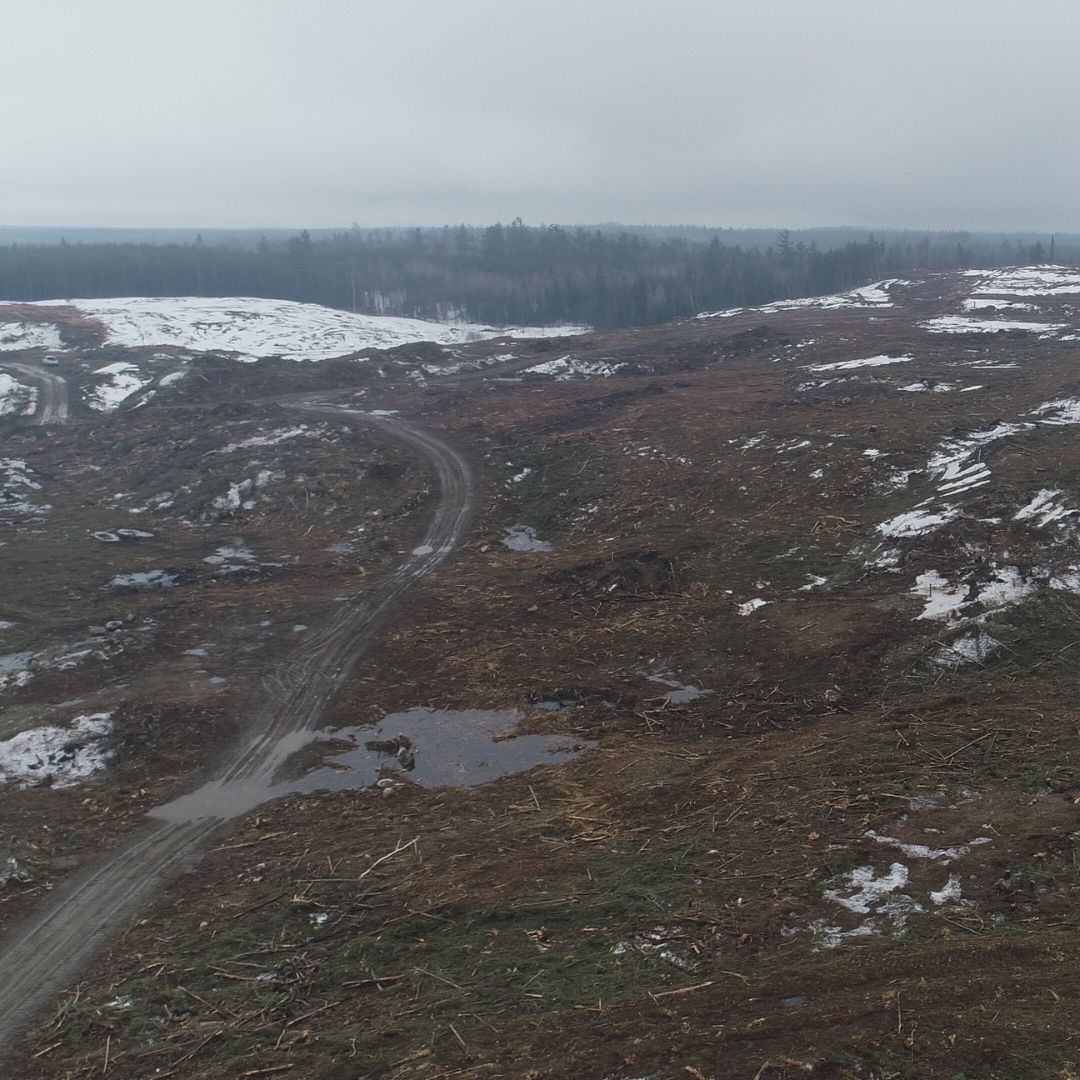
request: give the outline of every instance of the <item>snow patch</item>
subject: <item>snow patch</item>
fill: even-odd
[[[125,400],[153,381],[142,375],[134,364],[117,362],[95,370],[93,374],[109,376],[107,381],[101,381],[93,388],[87,392],[86,401],[90,408],[100,412],[112,412]]]
[[[917,325],[932,333],[965,334],[965,333],[988,334],[1012,331],[1035,333],[1043,335],[1050,335],[1068,329],[1067,324],[1056,324],[1037,322],[977,319],[960,316],[942,316],[937,318],[923,321]]]
[[[179,582],[179,576],[166,570],[159,569],[145,572],[136,572],[117,575],[112,578],[108,584],[114,588],[166,588],[176,586]]]
[[[968,298],[963,301],[963,307],[965,311],[995,310],[1012,310],[1033,312],[1039,310],[1037,305],[1026,302],[1009,301],[998,299],[982,299]]]
[[[868,830],[862,835],[876,842],[894,847],[909,857],[946,863],[968,855],[974,847],[981,846],[992,842],[991,837],[977,837],[962,846],[943,848],[932,848],[926,845],[907,843],[897,838],[880,835],[873,830]]]
[[[52,508],[47,504],[31,502],[32,493],[41,491],[43,485],[34,478],[33,471],[24,459],[0,458],[0,514],[15,513],[30,516],[40,515]]]
[[[971,632],[963,635],[944,645],[930,657],[929,663],[934,667],[952,669],[972,664],[982,663],[991,658],[1001,646],[1000,642],[979,627]]]
[[[36,387],[29,386],[21,383],[5,373],[0,373],[0,416],[9,415],[32,415],[36,410],[38,391]]]
[[[738,614],[742,616],[747,616],[770,602],[762,598],[755,598],[743,603],[738,604],[736,609]]]
[[[885,308],[893,306],[890,294],[890,289],[911,285],[911,282],[898,279],[888,279],[841,294],[776,301],[759,307],[729,309],[698,314],[696,318],[729,318],[746,312],[771,313],[802,308],[834,309],[845,308]]]
[[[70,727],[47,726],[28,730],[0,742],[0,782],[17,783],[19,787],[35,786],[46,782],[57,788],[69,787],[104,767],[110,755],[101,742],[112,730],[111,712],[77,716]]]
[[[1036,527],[1044,527],[1052,522],[1077,515],[1080,511],[1068,508],[1061,503],[1062,491],[1054,489],[1041,489],[1032,499],[1014,514],[1014,521],[1031,520],[1035,522]]]
[[[806,369],[815,372],[835,371],[884,366],[894,364],[912,362],[913,356],[898,356],[878,355],[861,359],[814,365],[808,365]]]
[[[554,337],[579,335],[588,331],[588,327],[574,326],[502,328],[469,324],[443,324],[414,319],[360,315],[316,305],[258,298],[135,297],[130,298],[41,301],[40,306],[70,305],[103,323],[109,332],[106,344],[127,347],[166,346],[197,351],[214,351],[238,354],[242,360],[276,355],[295,360],[323,360],[367,349],[385,349],[422,341],[451,344],[502,337]]]
[[[1006,294],[1016,296],[1048,296],[1080,294],[1080,270],[1056,265],[1038,265],[1035,266],[1011,268],[987,272],[981,271],[969,271],[967,276],[977,276],[981,279],[972,292],[976,295]]]
[[[1034,593],[1041,584],[1063,591],[1076,591],[1080,581],[1075,573],[1058,575],[1029,573],[1016,566],[1004,565],[969,574],[967,579],[952,584],[936,570],[929,570],[918,575],[910,594],[926,601],[922,612],[916,619],[954,619],[965,617],[970,608],[980,604],[984,608],[980,618],[1014,605]]]
[[[523,374],[551,376],[557,381],[566,381],[576,377],[610,377],[627,365],[623,364],[614,364],[603,361],[593,361],[576,358],[569,354],[562,357],[535,365],[524,370]]]
[[[61,351],[63,347],[58,326],[51,324],[20,322],[0,322],[0,351],[16,351],[30,349],[45,349],[55,351]]]
[[[877,530],[884,536],[892,538],[907,538],[925,534],[958,517],[960,512],[958,508],[951,506],[944,506],[936,511],[917,509],[902,513],[878,525]]]
[[[274,446],[286,441],[308,434],[309,430],[308,425],[300,425],[292,428],[285,428],[252,436],[239,441],[230,443],[216,452],[220,454],[232,453],[238,450],[255,447]]]

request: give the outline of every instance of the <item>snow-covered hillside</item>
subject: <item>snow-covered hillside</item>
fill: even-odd
[[[14,351],[39,348],[54,350],[60,350],[62,344],[58,328],[52,325],[13,321],[0,323],[0,351]],[[4,305],[0,305],[1,310]]]
[[[247,359],[278,355],[297,360],[320,360],[344,355],[367,348],[389,348],[419,342],[450,344],[506,336],[522,338],[564,336],[584,333],[586,328],[577,326],[500,328],[468,324],[450,325],[411,319],[354,314],[317,305],[255,298],[218,298],[171,297],[41,301],[41,306],[70,305],[102,323],[108,331],[107,344],[126,347],[169,346],[192,350],[234,352]]]

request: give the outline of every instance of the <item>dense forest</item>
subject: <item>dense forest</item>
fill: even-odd
[[[606,226],[592,228],[532,227],[517,220],[506,226],[374,230],[260,235],[241,232],[143,242],[76,239],[0,246],[0,299],[24,300],[144,295],[256,296],[318,303],[364,313],[500,324],[586,323],[599,327],[645,325],[699,312],[838,291],[918,269],[947,269],[1046,261],[1080,262],[1080,238],[1052,239],[1017,235],[896,232],[876,235],[855,230],[809,230],[804,233]]]

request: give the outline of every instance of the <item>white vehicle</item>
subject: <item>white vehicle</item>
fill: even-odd
[[[56,356],[50,355],[46,355],[43,360],[43,364],[46,366],[58,366],[59,362]]]

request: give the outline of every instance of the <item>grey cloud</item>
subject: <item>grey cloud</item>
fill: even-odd
[[[397,0],[189,0],[180,6],[129,0],[39,0],[8,11],[0,90],[7,105],[0,141],[0,219],[12,224],[337,225],[509,220],[689,222],[740,225],[862,224],[1080,230],[1076,197],[1080,155],[1073,134],[1080,90],[1071,74],[1080,10],[1066,0],[880,4],[839,0],[671,0],[663,5],[632,0]]]

